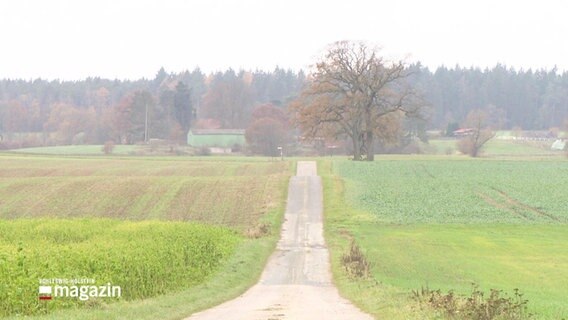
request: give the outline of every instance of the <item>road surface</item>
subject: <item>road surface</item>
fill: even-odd
[[[221,319],[242,320],[267,320],[300,319],[313,320],[319,319],[364,320],[373,318],[365,314],[339,295],[331,280],[329,252],[324,241],[322,219],[323,199],[321,178],[317,174],[316,163],[312,161],[300,161],[297,165],[297,175],[290,179],[287,204],[281,236],[276,251],[272,254],[259,282],[238,298],[193,315],[186,319],[197,320],[217,320]]]

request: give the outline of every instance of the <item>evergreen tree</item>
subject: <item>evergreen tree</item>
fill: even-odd
[[[181,81],[177,83],[174,99],[174,115],[176,120],[184,131],[185,133],[190,129],[193,116],[193,109],[191,101],[191,92],[189,88]]]

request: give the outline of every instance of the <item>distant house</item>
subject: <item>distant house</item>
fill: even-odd
[[[230,153],[234,147],[238,146],[241,147],[245,145],[245,130],[237,129],[193,129],[188,132],[187,139],[187,145],[198,148],[205,147],[209,148],[212,153]]]
[[[475,131],[475,129],[469,128],[463,128],[453,131],[453,135],[456,137],[461,137],[466,136],[473,135]]]

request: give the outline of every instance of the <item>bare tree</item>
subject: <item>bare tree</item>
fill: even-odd
[[[390,137],[397,136],[381,132],[397,126],[385,126],[385,118],[397,122],[401,117],[386,117],[392,114],[417,114],[419,104],[415,102],[417,97],[404,80],[408,75],[405,65],[402,61],[388,61],[379,54],[379,49],[368,47],[365,43],[342,41],[331,45],[322,59],[316,65],[309,82],[301,97],[292,103],[291,107],[295,114],[295,122],[307,137],[325,136],[334,137],[347,137],[352,141],[354,160],[374,161],[374,142],[377,137]]]
[[[465,127],[470,130],[469,134],[465,136],[460,140],[458,142],[458,148],[462,153],[466,153],[472,157],[477,157],[486,143],[495,136],[495,132],[488,125],[489,117],[486,111],[479,109],[475,109],[469,113],[464,124]]]

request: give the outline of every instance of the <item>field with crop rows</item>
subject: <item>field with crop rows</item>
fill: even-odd
[[[262,215],[275,206],[279,200],[277,190],[286,179],[290,166],[288,162],[206,161],[191,161],[187,160],[122,158],[118,159],[39,157],[21,156],[0,156],[0,218],[69,217],[99,217],[137,220],[154,219],[208,222],[238,228],[245,228],[255,224]]]
[[[371,262],[371,273],[378,285],[366,283],[347,289],[347,294],[365,309],[378,316],[396,319],[417,317],[412,307],[411,291],[425,287],[466,294],[471,291],[471,283],[476,282],[486,293],[492,288],[511,293],[517,287],[529,301],[529,311],[536,314],[535,319],[560,319],[568,317],[568,246],[568,193],[568,165],[563,159],[540,161],[520,160],[512,161],[477,159],[426,157],[412,157],[392,159],[384,157],[373,163],[357,163],[349,161],[322,162],[324,175],[326,165],[331,175],[324,178],[326,189],[327,232],[332,246],[342,243],[343,249],[349,239],[355,239]],[[340,258],[334,253],[336,261]]]
[[[96,308],[105,306],[117,299],[92,299],[88,302],[62,298],[47,302],[38,300],[38,279],[69,279],[92,278],[99,284],[111,283],[122,287],[122,301],[133,301],[189,289],[213,277],[217,269],[242,248],[255,250],[251,256],[261,265],[273,240],[266,241],[261,238],[278,227],[278,211],[283,209],[284,194],[292,163],[228,158],[189,159],[185,158],[70,158],[0,154],[0,316],[39,315],[67,308]],[[255,275],[247,275],[247,270],[238,272],[239,281],[250,281]],[[61,318],[75,318],[67,314]]]

